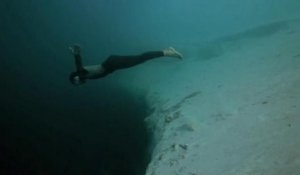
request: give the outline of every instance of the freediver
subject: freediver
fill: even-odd
[[[112,73],[117,70],[121,69],[128,68],[138,65],[152,59],[162,57],[172,57],[182,59],[183,55],[172,47],[167,48],[160,51],[151,51],[143,53],[139,55],[120,56],[116,55],[112,55],[107,58],[102,64],[86,66],[83,66],[82,61],[81,53],[81,49],[79,45],[74,45],[69,48],[75,59],[76,71],[72,72],[69,77],[70,82],[74,85],[80,85],[85,83],[89,79],[97,79],[102,78]]]

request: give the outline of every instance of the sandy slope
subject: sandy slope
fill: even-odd
[[[152,161],[147,170],[147,175],[245,175],[281,175],[285,174],[294,175],[300,174],[300,71],[300,21],[291,21],[278,24],[281,27],[269,25],[211,43],[214,48],[218,48],[217,53],[210,57],[204,58],[197,54],[197,46],[193,46],[194,57],[191,53],[183,62],[170,65],[167,71],[174,70],[173,74],[165,74],[154,80],[135,77],[139,81],[147,85],[151,84],[151,88],[148,92],[148,99],[153,105],[155,112],[145,120],[156,135]],[[156,71],[165,71],[158,65]],[[202,52],[206,50],[202,48],[198,49]],[[142,69],[147,73],[148,69]]]

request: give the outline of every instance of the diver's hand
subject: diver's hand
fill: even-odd
[[[74,45],[69,47],[69,49],[73,55],[80,55],[81,48],[80,47],[78,44],[74,44]]]

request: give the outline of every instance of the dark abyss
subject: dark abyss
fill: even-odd
[[[22,88],[10,87],[10,94],[2,94],[3,99],[1,106],[0,139],[0,174],[22,174],[26,175],[41,174],[73,175],[80,174],[92,174],[139,175],[144,174],[145,169],[149,160],[149,152],[147,148],[149,137],[144,125],[143,119],[147,114],[147,106],[144,101],[127,92],[122,88],[106,86],[108,87],[102,87],[107,94],[97,95],[97,99],[93,98],[89,99],[78,99],[79,95],[74,95],[74,99],[66,99],[62,96],[57,96],[54,94],[41,94],[34,97],[26,94],[17,94],[17,91],[22,91]],[[51,98],[55,99],[46,100]]]

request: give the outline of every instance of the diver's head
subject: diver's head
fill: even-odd
[[[84,84],[86,82],[86,78],[79,73],[81,72],[72,72],[69,77],[70,82],[74,85],[76,86],[79,85]]]

